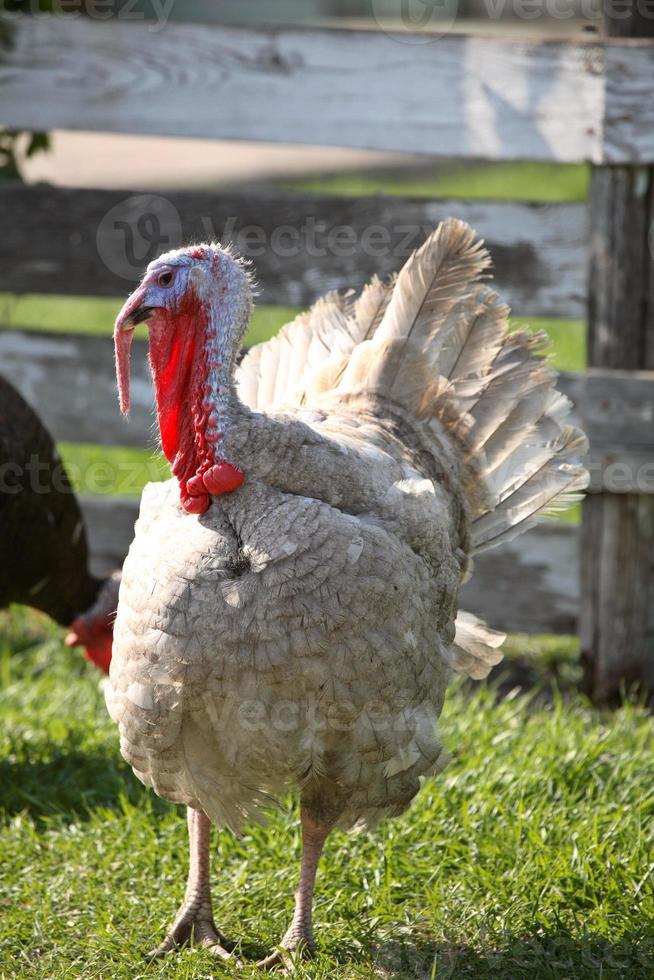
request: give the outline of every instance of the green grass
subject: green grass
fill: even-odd
[[[0,292],[0,325],[15,329],[35,329],[48,331],[110,336],[117,313],[123,301],[117,298],[24,294],[20,295]]]
[[[329,193],[353,196],[364,196],[379,193],[412,197],[544,201],[584,201],[588,194],[589,167],[585,164],[552,164],[532,162],[509,162],[502,163],[435,165],[431,174],[423,167],[414,172],[401,171],[395,174],[384,171],[343,172],[331,175],[320,175],[283,180],[282,185],[285,189],[317,193]]]
[[[159,452],[124,447],[106,446],[59,442],[61,456],[73,486],[77,492],[91,494],[109,494],[130,497],[139,497],[146,483],[170,479],[171,474],[167,459]]]
[[[542,689],[497,700],[495,686],[456,683],[446,705],[442,732],[454,759],[443,775],[427,784],[408,813],[365,836],[333,835],[328,842],[317,889],[316,922],[321,949],[318,959],[299,970],[299,976],[322,978],[603,978],[649,978],[654,954],[654,763],[651,716],[632,702],[613,714],[599,714],[578,694],[551,688],[577,678],[574,642],[517,638],[511,645],[514,657],[532,646],[533,669]],[[33,615],[16,609],[0,617],[0,784],[0,976],[8,978],[126,978],[255,977],[255,970],[219,966],[199,949],[147,966],[142,954],[161,936],[182,895],[186,868],[185,822],[179,808],[165,804],[142,787],[119,758],[116,734],[103,705],[96,671],[62,646],[60,632]],[[287,800],[265,827],[250,827],[240,841],[225,833],[217,835],[212,853],[216,920],[247,957],[259,956],[279,940],[287,924],[297,868],[298,841],[296,805]]]

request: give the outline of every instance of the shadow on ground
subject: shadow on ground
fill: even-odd
[[[97,806],[119,809],[121,796],[135,804],[145,791],[118,755],[117,749],[109,748],[105,751],[82,750],[66,746],[58,748],[46,758],[7,759],[0,760],[0,817],[10,817],[15,814],[25,812],[37,821],[56,816],[67,822],[85,820]],[[150,794],[153,807],[167,809],[167,804]]]
[[[654,976],[654,932],[627,933],[615,941],[591,934],[576,936],[562,929],[523,937],[507,936],[505,942],[485,950],[474,948],[464,943],[435,942],[427,938],[401,940],[389,942],[378,948],[376,958],[377,976],[402,980],[442,980],[470,978],[498,978],[502,980],[589,980],[600,977],[604,980],[639,980]]]

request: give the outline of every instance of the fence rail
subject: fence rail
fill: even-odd
[[[156,239],[161,249],[210,238],[236,240],[255,262],[262,302],[280,305],[307,305],[329,289],[362,286],[375,273],[383,276],[395,271],[441,219],[455,214],[470,223],[485,238],[492,255],[497,286],[517,313],[534,316],[583,317],[586,288],[586,260],[587,218],[585,205],[442,200],[422,200],[387,197],[347,197],[277,192],[242,193],[168,192],[164,194],[55,188],[44,186],[0,188],[0,257],[4,288],[17,293],[30,292],[120,296],[126,292],[142,270],[145,258],[137,252],[130,267],[125,260],[128,243],[114,225],[118,220],[133,228],[138,214],[147,213],[156,224]]]
[[[609,162],[654,160],[654,104],[650,96],[654,51],[647,42],[622,40],[602,43],[595,39],[530,41],[448,34],[431,43],[412,44],[409,36],[389,36],[381,32],[310,29],[257,30],[174,23],[156,32],[147,23],[97,22],[61,17],[23,17],[18,21],[14,48],[0,53],[0,87],[4,93],[3,122],[12,127],[85,129],[111,132],[334,145],[469,158]]]

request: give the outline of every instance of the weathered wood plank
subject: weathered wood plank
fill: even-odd
[[[461,607],[480,616],[495,628],[511,632],[546,633],[575,633],[577,625],[579,597],[579,572],[578,527],[545,523],[514,540],[475,558],[473,576],[461,591]]]
[[[580,637],[586,689],[596,702],[616,704],[625,689],[636,686],[654,696],[654,496],[641,494],[619,494],[602,493],[588,499],[584,504],[581,533],[581,570]]]
[[[134,525],[138,516],[139,500],[134,498],[93,495],[87,495],[81,498],[80,502],[86,525],[90,556],[91,571],[97,575],[105,575],[116,569],[121,567],[134,535]]]
[[[605,71],[606,83],[604,118],[604,134],[603,163],[650,163],[654,161],[654,99],[652,95],[652,80],[654,76],[654,44],[650,41],[608,45],[605,54]],[[632,10],[645,9],[645,4],[632,3]],[[645,22],[651,32],[652,19],[650,14]]]
[[[54,128],[333,145],[489,159],[600,160],[604,103],[603,46],[596,41],[529,41],[448,34],[431,42],[416,44],[406,35],[390,36],[382,32],[305,29],[256,30],[171,22],[156,32],[147,23],[27,16],[16,20],[15,47],[0,54],[0,85],[4,93],[3,124],[19,128]],[[640,127],[626,124],[624,152],[633,153]],[[629,85],[620,98],[630,106]]]
[[[511,631],[571,633],[575,631],[579,590],[578,559],[578,529],[574,527],[545,524],[527,533],[518,539],[476,558],[473,578],[462,588],[461,607],[485,618],[495,628]],[[87,524],[93,571],[97,574],[104,574],[121,565],[133,536],[133,526],[138,514],[138,501],[133,499],[95,496],[86,496],[81,502]]]
[[[61,440],[138,447],[153,447],[153,393],[147,363],[147,347],[145,341],[135,341],[132,354],[132,411],[128,422],[118,413],[113,362],[113,344],[110,338],[28,331],[0,330],[0,368],[45,420],[55,437]],[[590,371],[584,374],[564,373],[560,379],[560,388],[575,402],[573,421],[583,427],[592,443],[589,464],[592,491],[654,493],[654,372]]]
[[[573,421],[587,433],[591,448],[588,464],[591,476],[590,490],[618,493],[654,493],[654,371],[624,371],[595,369],[591,368],[582,374],[566,373],[560,377],[560,388],[572,401],[575,408]]]
[[[604,4],[604,30],[609,37],[625,39],[638,39],[625,44],[608,46],[605,55],[605,72],[604,149],[602,162],[607,163],[654,161],[654,106],[651,94],[651,81],[654,71],[654,45],[650,42],[654,35],[654,27],[651,11],[646,3],[634,2],[621,8]],[[634,141],[634,132],[639,137]]]
[[[582,532],[582,594],[580,632],[586,687],[596,702],[617,702],[625,685],[638,684],[654,698],[654,497],[638,485],[635,493],[618,494],[602,493],[590,497],[584,502]],[[654,263],[651,248],[654,223],[654,167],[593,167],[590,206],[591,221],[588,344],[590,364],[605,369],[608,410],[616,377],[629,378],[631,373],[618,369],[654,368]],[[635,416],[627,404],[622,432],[617,428],[615,434],[633,438],[629,421]],[[646,414],[650,430],[654,432],[652,406]],[[633,392],[641,375],[634,372]],[[654,36],[654,22],[649,21],[649,31]]]
[[[122,420],[117,408],[115,376],[113,366],[113,343],[111,338],[64,335],[43,332],[0,330],[0,370],[15,386],[43,419],[56,439],[80,442],[146,447],[152,444],[150,429],[153,394],[146,361],[146,344],[142,341],[135,343],[132,398],[134,409],[131,424]]]
[[[447,200],[434,201],[383,197],[358,198],[276,193],[203,193],[129,194],[113,191],[74,190],[41,186],[0,186],[0,265],[3,269],[3,288],[9,291],[121,296],[139,279],[146,262],[164,250],[195,240],[232,240],[254,264],[262,292],[262,303],[305,306],[329,289],[360,288],[375,273],[383,276],[397,270],[440,220],[453,214],[469,222],[486,240],[494,260],[497,286],[518,314],[581,317],[584,312],[587,218],[584,204],[540,204]]]
[[[652,230],[654,218],[654,168],[638,167],[604,167],[592,169],[591,191],[592,197],[589,213],[590,274],[588,300],[588,363],[596,367],[636,370],[644,368],[654,370],[654,234]]]

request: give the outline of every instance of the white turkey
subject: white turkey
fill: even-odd
[[[229,248],[207,244],[171,252],[154,261],[116,319],[115,337],[121,409],[129,409],[129,348],[136,323],[147,322],[161,441],[175,479],[146,488],[120,591],[107,704],[120,729],[122,753],[141,780],[166,799],[188,806],[190,865],[186,896],[169,933],[152,955],[162,955],[192,938],[224,957],[228,955],[212,914],[209,878],[209,824],[238,830],[292,787],[299,793],[303,847],[293,920],[278,949],[261,963],[273,967],[287,950],[314,950],[311,907],[315,875],[323,843],[333,827],[371,827],[382,817],[402,813],[419,790],[421,779],[445,763],[436,725],[453,668],[479,679],[499,660],[502,636],[457,609],[459,587],[471,568],[471,556],[528,528],[540,514],[574,495],[586,483],[584,435],[564,422],[569,402],[555,390],[555,374],[542,355],[544,338],[507,331],[507,309],[481,278],[490,258],[467,225],[452,219],[440,225],[392,281],[373,280],[358,298],[330,294],[235,366],[252,308],[253,286],[248,270]]]

